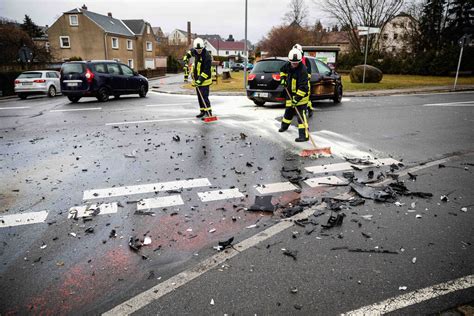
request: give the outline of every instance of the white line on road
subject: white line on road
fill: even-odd
[[[158,197],[154,198],[144,199],[138,202],[137,205],[137,210],[146,210],[158,208],[168,207],[172,206],[183,205],[184,203],[180,195],[171,195],[173,196]]]
[[[425,93],[421,93],[403,94],[394,94],[389,96],[394,97],[405,97],[410,96],[408,97],[415,96],[424,96],[441,95],[460,94],[471,94],[474,92],[472,91],[458,91],[454,92],[439,92]]]
[[[260,194],[268,194],[280,192],[291,191],[298,189],[295,185],[289,182],[281,182],[279,183],[274,183],[266,184],[262,186],[257,186],[256,189]]]
[[[449,294],[449,293],[470,288],[474,286],[474,275],[469,275],[464,277],[414,291],[395,297],[386,300],[375,304],[363,307],[359,309],[342,314],[346,316],[381,315],[429,300],[438,297]]]
[[[94,215],[99,215],[112,214],[117,213],[118,209],[118,205],[114,202],[115,203],[109,203],[97,205],[97,204],[88,205],[82,206],[78,206],[70,208],[68,218],[78,218],[89,217]]]
[[[312,178],[305,181],[304,182],[311,187],[318,187],[330,185],[334,185],[345,184],[348,182],[344,180],[334,176],[328,176],[330,177],[326,177]]]
[[[41,223],[45,221],[48,215],[48,211],[41,211],[39,212],[35,212],[25,213],[19,214],[5,215],[0,216],[0,227],[10,227],[30,224]]]
[[[194,117],[191,117],[187,118],[182,118],[170,119],[152,120],[132,121],[128,121],[112,123],[108,123],[104,124],[107,126],[114,125],[125,125],[132,124],[151,123],[165,122],[180,121],[187,121],[196,120],[196,118]]]
[[[457,102],[441,103],[425,104],[422,106],[429,107],[467,107],[474,106],[474,99],[473,101]]]
[[[231,189],[219,190],[204,192],[199,192],[198,195],[202,202],[206,202],[229,199],[245,197],[244,196],[236,187],[235,189]]]
[[[350,102],[351,100],[351,98],[349,98],[343,97],[341,100],[341,102]]]
[[[373,164],[365,165],[361,165],[348,163],[348,162],[332,164],[316,166],[308,167],[304,168],[308,171],[316,174],[318,173],[335,172],[347,170],[351,170],[352,169],[351,165],[354,165],[362,169],[374,167],[379,167],[384,165],[389,166],[393,164],[397,164],[400,162],[391,158],[384,159],[380,159],[368,160]]]
[[[67,112],[84,111],[100,110],[103,108],[99,107],[95,107],[97,108],[83,108],[69,109],[53,110],[49,111],[52,113],[57,112]]]
[[[186,105],[190,105],[193,103],[170,103],[166,104],[156,104],[144,105],[147,107],[154,107],[169,106],[173,106]]]
[[[22,109],[28,109],[31,107],[29,106],[24,106],[20,107],[0,107],[0,110],[7,110]]]
[[[128,186],[108,188],[84,191],[83,200],[89,200],[93,199],[139,194],[154,192],[192,188],[206,186],[210,186],[211,184],[207,178],[198,178],[200,179],[183,180],[167,182],[146,184]]]

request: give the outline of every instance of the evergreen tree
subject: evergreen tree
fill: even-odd
[[[42,30],[36,25],[28,15],[25,15],[25,17],[21,26],[22,29],[32,38],[36,37],[40,37],[44,36],[44,34]]]
[[[448,10],[448,17],[447,26],[445,34],[445,38],[450,42],[454,44],[465,34],[472,34],[474,30],[473,29],[473,25],[472,16],[471,16],[474,12],[474,0],[454,0],[450,6]]]
[[[421,51],[433,50],[437,51],[441,49],[442,43],[442,35],[444,32],[444,25],[446,0],[427,0],[423,8],[422,15],[420,21],[420,26],[421,40],[418,49]]]

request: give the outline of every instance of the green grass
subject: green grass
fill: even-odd
[[[358,83],[351,83],[350,80],[349,75],[344,74],[342,77],[344,91],[369,91],[374,90],[397,89],[434,86],[446,86],[453,85],[455,78],[451,77],[422,76],[406,75],[384,75],[382,81],[379,83],[368,83],[364,84]],[[219,77],[217,85],[215,82],[211,87],[211,91],[221,91],[244,92],[243,79],[243,72],[231,72],[232,79],[224,81]],[[474,85],[474,77],[460,77],[458,80],[458,85]],[[193,89],[190,83],[183,88]]]

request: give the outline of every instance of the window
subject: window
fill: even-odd
[[[40,72],[24,72],[26,73],[22,73],[18,78],[26,79],[35,78],[40,78],[42,77],[42,73]]]
[[[389,35],[387,34],[389,33],[384,33],[383,35],[383,39],[386,40],[388,40]]]
[[[128,66],[131,68],[135,67],[133,65],[133,59],[128,59]]]
[[[59,78],[58,74],[54,72],[48,72],[46,75],[47,78]]]
[[[129,50],[133,50],[133,44],[132,40],[127,40],[127,49]]]
[[[83,63],[66,63],[62,65],[61,72],[64,74],[62,75],[75,74],[80,74],[84,72],[85,72],[85,67]]]
[[[331,74],[332,72],[332,70],[327,66],[325,64],[318,60],[315,60],[318,71],[321,75],[325,75],[327,76]]]
[[[95,64],[94,67],[96,72],[99,73],[107,73],[106,65],[104,64]]]
[[[76,15],[69,15],[69,18],[70,26],[78,26],[78,16]]]
[[[111,74],[120,75],[121,73],[120,69],[119,64],[115,63],[109,63],[111,64],[107,64],[108,73]]]
[[[46,52],[49,52],[50,50],[50,42],[46,42],[45,44],[45,48]]]
[[[63,48],[68,48],[72,47],[70,45],[70,40],[69,36],[60,36],[60,47]]]
[[[229,51],[226,51],[226,55],[229,55]]]
[[[112,48],[114,49],[118,49],[119,47],[119,42],[118,38],[114,37],[112,37]]]
[[[146,50],[148,51],[152,51],[153,49],[152,42],[147,41],[146,44]]]
[[[396,33],[394,34],[393,35],[393,39],[396,40],[398,38],[398,34]]]
[[[121,69],[122,69],[123,75],[128,76],[129,76],[129,77],[134,75],[134,73],[132,69],[124,65],[120,65]],[[133,60],[129,59],[129,62]]]

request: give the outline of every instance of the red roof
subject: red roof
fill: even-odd
[[[209,42],[215,49],[224,50],[244,51],[245,47],[245,46],[244,42],[233,42],[213,40],[209,40]]]

